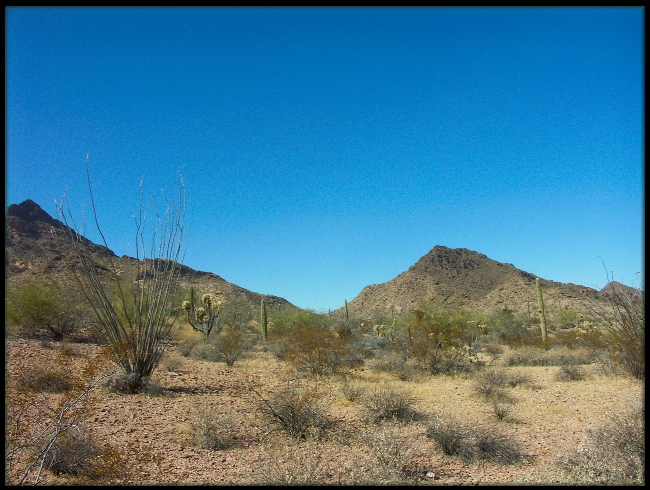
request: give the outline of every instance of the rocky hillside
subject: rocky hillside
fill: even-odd
[[[535,275],[518,269],[511,264],[506,264],[495,261],[482,254],[463,248],[453,249],[437,245],[406,271],[386,283],[368,286],[354,299],[349,303],[349,312],[361,317],[370,316],[377,310],[399,314],[418,308],[424,301],[433,305],[445,305],[452,308],[461,307],[475,311],[489,313],[498,308],[508,308],[524,315],[529,309],[534,313],[537,309]],[[579,308],[586,297],[596,300],[600,299],[600,293],[591,288],[556,282],[540,278],[547,314],[559,306]]]
[[[73,288],[78,288],[73,272],[76,266],[74,255],[64,229],[65,225],[52,217],[33,201],[27,200],[17,205],[10,205],[7,210],[5,228],[5,271],[8,287],[14,287],[36,278],[45,278]],[[248,304],[257,311],[263,296],[269,306],[282,305],[293,306],[284,298],[252,292],[229,282],[214,273],[197,271],[182,265],[179,278],[180,291],[187,291],[191,285],[201,292],[209,291],[215,293],[231,304]],[[128,270],[129,263],[137,259],[125,256],[118,257],[110,250],[105,247],[86,241],[92,256],[100,268],[100,275],[108,279],[113,262],[118,269]]]
[[[378,312],[385,314],[402,314],[417,308],[424,302],[434,305],[444,305],[452,308],[459,307],[487,313],[506,307],[521,314],[535,313],[537,309],[535,275],[518,269],[511,264],[497,262],[482,254],[462,248],[452,249],[437,245],[406,271],[386,283],[368,286],[348,304],[350,313],[358,317],[374,316]],[[36,277],[45,277],[76,288],[73,272],[75,264],[63,229],[65,225],[50,216],[33,201],[28,200],[18,205],[12,205],[7,209],[5,259],[9,288]],[[182,292],[193,286],[200,291],[211,291],[233,304],[247,304],[257,309],[263,296],[269,306],[292,305],[283,298],[253,292],[230,283],[214,273],[197,271],[182,265],[179,281]],[[588,287],[562,283],[541,279],[547,315],[552,319],[559,306],[580,309],[586,298],[607,302],[607,287],[600,292]],[[133,257],[118,257],[108,248],[87,241],[94,258],[108,277],[112,260],[117,267],[126,269]]]

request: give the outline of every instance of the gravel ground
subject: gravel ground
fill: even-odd
[[[370,424],[362,402],[350,402],[340,394],[341,375],[316,381],[297,377],[292,369],[267,352],[254,351],[230,368],[223,364],[182,357],[171,351],[168,371],[163,363],[152,379],[166,391],[159,395],[119,395],[96,388],[84,424],[98,443],[107,443],[122,454],[123,475],[116,474],[115,483],[156,484],[249,484],[294,483],[365,484],[380,483],[474,485],[478,484],[567,483],[566,478],[554,462],[567,451],[578,450],[586,443],[586,428],[595,427],[611,413],[621,413],[635,404],[643,394],[643,385],[628,378],[598,376],[593,366],[584,366],[588,375],[584,381],[562,382],[554,380],[558,366],[505,368],[529,375],[534,385],[507,389],[516,402],[505,420],[497,420],[491,405],[473,391],[473,378],[441,376],[402,382],[390,374],[375,372],[367,367],[347,373],[347,378],[365,386],[369,393],[384,383],[412,391],[419,418],[408,424]],[[329,405],[327,414],[336,424],[321,438],[292,439],[275,428],[259,409],[262,395],[267,398],[292,383],[311,386],[320,392]],[[482,461],[465,463],[457,457],[445,455],[425,433],[435,418],[459,421],[471,427],[483,427],[508,436],[523,449],[524,460],[511,466]],[[60,345],[30,340],[7,341],[7,409],[18,404],[16,381],[34,366],[58,366]],[[204,406],[227,426],[228,446],[221,450],[201,449],[192,441],[190,428],[193,417]],[[78,369],[87,364],[86,357],[100,351],[93,344],[71,344],[66,348],[72,355],[70,363]],[[69,484],[69,477],[46,474],[44,484]],[[54,403],[62,395],[31,396],[41,404]],[[38,425],[33,411],[31,424]]]

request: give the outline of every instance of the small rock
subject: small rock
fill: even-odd
[[[426,473],[426,477],[428,478],[435,479],[435,473],[434,473],[430,471]]]

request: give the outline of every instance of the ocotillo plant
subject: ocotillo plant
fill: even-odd
[[[218,324],[218,319],[222,310],[222,301],[215,302],[210,294],[205,294],[200,298],[204,306],[196,307],[193,286],[190,289],[190,300],[182,302],[182,307],[191,326],[194,330],[203,334],[206,339],[216,325],[218,326],[215,333],[219,334],[223,326]]]
[[[262,299],[261,302],[261,322],[263,338],[264,341],[267,341],[267,331],[268,327],[267,318],[266,308],[264,299]]]
[[[535,282],[536,282],[537,295],[538,301],[538,305],[540,320],[540,325],[543,343],[544,341],[545,343],[547,335],[543,299],[540,282],[540,278],[536,278]]]

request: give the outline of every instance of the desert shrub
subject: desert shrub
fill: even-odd
[[[553,338],[553,344],[559,346],[563,346],[571,350],[579,348],[585,346],[582,340],[579,329],[575,328],[570,328],[570,329],[558,331]]]
[[[134,394],[143,393],[150,396],[169,396],[171,392],[155,381],[151,379],[144,380],[134,373],[127,373],[119,372],[105,378],[101,383],[101,387],[105,392],[120,394]]]
[[[492,429],[478,428],[473,431],[474,454],[477,459],[486,460],[501,464],[516,464],[522,462],[525,454],[517,442],[504,435]]]
[[[382,481],[400,483],[406,483],[412,477],[416,476],[418,471],[416,467],[412,464],[412,459],[415,454],[415,448],[410,442],[399,437],[399,431],[394,428],[384,426],[381,430],[365,433],[361,438],[363,442],[369,450],[374,460],[374,470],[379,473],[378,478]]]
[[[492,339],[498,339],[503,342],[511,344],[528,336],[528,331],[525,319],[521,317],[513,311],[505,307],[494,312],[491,316],[488,322],[488,328]]]
[[[34,280],[19,287],[9,290],[7,302],[8,317],[11,324],[17,326],[20,332],[29,337],[34,337],[44,330],[57,340],[61,340],[69,336],[77,327],[83,316],[80,302],[72,289],[49,285],[41,280]]]
[[[19,389],[34,392],[40,392],[61,393],[72,390],[75,386],[74,381],[68,372],[61,367],[53,363],[42,363],[44,364],[30,365],[26,366],[22,371],[18,381]]]
[[[294,438],[306,438],[310,436],[320,437],[333,427],[333,421],[327,416],[328,406],[323,393],[314,388],[310,388],[288,385],[267,397],[260,396],[259,410],[271,424],[282,430]]]
[[[190,338],[184,339],[178,342],[177,351],[181,356],[186,357],[190,357],[194,348],[200,343],[201,343],[201,339],[192,337]]]
[[[103,455],[104,452],[102,447],[94,441],[87,430],[77,427],[73,427],[58,435],[52,444],[44,459],[44,467],[55,474],[66,474],[80,477],[97,478],[96,465],[96,460]]]
[[[628,485],[643,485],[645,481],[645,435],[644,408],[642,406],[634,410],[630,410],[623,414],[612,414],[600,426],[587,430],[587,440],[584,449],[560,458],[561,466],[571,477],[576,483],[585,484]]]
[[[160,363],[161,368],[168,372],[173,372],[178,373],[181,371],[183,364],[180,359],[176,357],[172,357],[166,354],[162,359]]]
[[[367,388],[363,385],[355,382],[351,382],[346,379],[345,381],[340,384],[340,390],[344,397],[351,402],[355,402],[360,400],[364,397],[367,392]]]
[[[444,420],[437,416],[432,425],[427,428],[426,435],[438,445],[445,455],[452,456],[458,456],[464,460],[471,460],[474,456],[474,450],[473,443],[469,435],[468,429],[459,423],[453,420]]]
[[[588,308],[593,317],[598,320],[604,332],[604,342],[607,346],[613,361],[617,364],[628,374],[637,379],[643,380],[645,376],[645,292],[643,288],[628,288],[608,278],[608,283],[603,290],[603,295],[607,302],[607,306],[602,306],[593,302],[589,303]]]
[[[386,337],[380,336],[374,336],[368,337],[369,336],[359,338],[357,346],[357,352],[365,359],[371,359],[383,354],[390,352],[390,341]]]
[[[117,373],[106,378],[101,384],[102,388],[107,392],[121,394],[134,394],[143,392],[145,388],[146,382],[134,373]]]
[[[534,386],[534,381],[531,375],[524,373],[520,371],[514,371],[516,372],[509,373],[507,377],[507,383],[511,388],[515,388],[519,386]]]
[[[450,375],[471,372],[473,368],[469,355],[469,350],[456,347],[457,346],[451,346],[446,348],[440,347],[432,350],[428,358],[428,369],[432,375],[439,375],[443,374]]]
[[[418,370],[414,362],[410,362],[407,354],[403,352],[388,352],[388,353],[375,357],[370,364],[370,367],[374,370],[394,374],[401,380],[406,381],[412,379]]]
[[[496,343],[490,342],[492,343],[486,343],[483,347],[483,351],[488,354],[494,357],[500,356],[503,352],[504,350],[503,346],[497,343]]]
[[[506,366],[557,366],[575,364],[589,364],[593,358],[593,354],[585,350],[577,350],[559,349],[547,350],[536,347],[521,347],[509,353],[505,360]]]
[[[515,464],[524,460],[524,452],[515,441],[493,429],[487,429],[480,427],[469,427],[452,420],[444,421],[437,417],[435,421],[427,430],[426,435],[437,443],[445,455],[457,456],[467,463],[477,459],[490,461],[502,464]]]
[[[569,307],[560,307],[555,311],[555,321],[558,325],[570,328],[576,327],[579,322],[582,315],[578,311],[573,308]]]
[[[404,388],[399,388],[389,384],[382,384],[377,387],[371,392],[367,394],[363,401],[364,407],[372,423],[377,423],[385,421],[400,422],[410,422],[420,417],[414,408],[417,398],[413,395],[412,391]]]
[[[150,379],[146,381],[142,390],[143,393],[149,396],[156,397],[168,396],[172,396],[173,392],[169,390],[155,380]]]
[[[330,375],[339,371],[344,365],[344,359],[348,354],[347,344],[341,341],[335,333],[330,330],[315,326],[301,326],[293,329],[291,335],[285,338],[277,354],[280,359],[288,361],[300,371],[304,371],[314,375]]]
[[[280,486],[313,486],[331,484],[328,475],[328,470],[323,463],[321,449],[316,442],[306,441],[299,445],[295,445],[291,448],[287,447],[280,449],[276,447],[263,448],[259,469],[257,472],[260,476],[254,484]]]
[[[248,350],[250,344],[248,335],[245,332],[238,328],[230,327],[220,335],[215,337],[211,342],[214,346],[214,351],[218,360],[225,362],[228,367],[232,367],[234,364],[246,350]]]
[[[225,416],[218,415],[211,406],[205,404],[194,411],[190,418],[190,436],[193,443],[202,449],[221,450],[228,448],[233,444],[234,440],[232,436],[232,432],[235,425],[231,419]]]
[[[478,394],[488,400],[508,402],[511,399],[503,389],[508,384],[508,375],[504,370],[490,369],[490,370],[479,373],[476,377],[473,384],[473,390]]]
[[[559,381],[579,381],[584,380],[585,374],[583,370],[580,366],[576,365],[569,365],[562,365],[559,370],[556,372],[555,379]]]
[[[191,357],[196,359],[209,361],[214,362],[219,362],[219,357],[217,353],[216,346],[212,342],[206,341],[200,341],[192,348],[191,353]]]
[[[512,410],[512,404],[508,403],[502,403],[497,401],[493,401],[492,404],[493,413],[494,413],[498,420],[502,420],[510,414]]]

